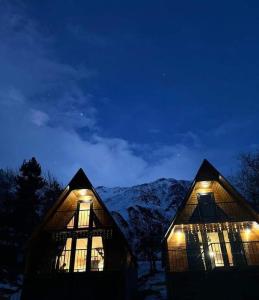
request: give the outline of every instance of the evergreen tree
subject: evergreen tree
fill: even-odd
[[[40,196],[39,194],[39,190],[42,189],[45,184],[45,181],[41,175],[41,166],[33,156],[31,160],[26,161],[25,159],[19,170],[19,175],[16,176],[17,190],[17,199],[14,214],[17,230],[22,232],[25,236],[25,238],[30,234],[37,223],[39,219],[37,210],[39,205]]]
[[[34,157],[28,161],[24,161],[20,168],[18,173],[11,170],[4,170],[0,169],[0,282],[5,282],[20,289],[20,283],[18,275],[22,274],[24,270],[23,264],[25,247],[31,233],[39,221],[40,218],[59,196],[61,192],[61,188],[57,180],[49,173],[43,178],[40,165]],[[0,288],[0,299],[1,297],[1,286]],[[4,288],[4,293],[7,291]]]
[[[63,189],[55,177],[53,177],[48,171],[47,176],[45,176],[46,183],[44,187],[42,192],[42,196],[41,203],[39,209],[40,216],[43,216],[58,198],[62,192]]]

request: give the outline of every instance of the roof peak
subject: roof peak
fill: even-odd
[[[75,189],[84,188],[92,188],[92,184],[88,178],[86,174],[82,168],[79,168],[78,170],[73,177],[69,183],[70,184],[68,184],[71,190]]]
[[[216,180],[218,179],[220,174],[218,170],[206,159],[204,159],[195,177],[195,181],[203,181],[212,180]]]

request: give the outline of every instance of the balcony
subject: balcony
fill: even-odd
[[[169,266],[168,271],[171,272],[202,271],[209,271],[218,268],[246,267],[251,266],[259,266],[259,241],[255,241],[251,242],[237,242],[215,243],[210,243],[205,251],[202,245],[197,245],[197,248],[184,249],[168,250],[168,260]]]
[[[111,222],[104,210],[100,209],[81,209],[80,211],[74,210],[57,210],[54,214],[49,222],[46,227],[47,230],[59,231],[63,231],[87,229],[90,227],[90,219],[92,216],[93,223],[92,228],[99,228],[110,227]]]

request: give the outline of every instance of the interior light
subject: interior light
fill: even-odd
[[[183,239],[184,236],[182,231],[181,230],[177,230],[176,233],[177,238],[178,240]]]
[[[246,234],[250,234],[251,231],[250,228],[246,228],[245,231]]]
[[[77,199],[81,202],[79,203],[92,203],[92,197],[90,196],[81,196]]]
[[[209,251],[209,256],[212,258],[215,256],[213,251]]]
[[[200,183],[202,188],[206,188],[210,187],[211,182],[209,181],[201,181]]]
[[[89,190],[86,189],[80,189],[78,192],[79,195],[82,196],[86,196],[87,195],[87,191]]]

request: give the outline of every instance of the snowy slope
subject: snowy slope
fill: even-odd
[[[96,189],[99,194],[112,214],[115,220],[124,233],[131,245],[134,252],[138,259],[139,273],[138,286],[139,284],[139,299],[150,300],[165,300],[166,296],[165,273],[160,261],[161,257],[160,249],[161,240],[170,223],[174,216],[177,209],[184,197],[190,184],[188,181],[178,181],[174,179],[168,179],[162,178],[150,183],[125,188],[121,187],[110,188],[100,187]],[[143,250],[147,247],[156,235],[155,242],[154,250],[156,259],[156,272],[150,272],[150,264]]]
[[[161,178],[153,182],[129,187],[117,187],[113,188],[99,187],[96,189],[108,208],[112,213],[114,218],[124,233],[131,242],[134,249],[137,237],[134,234],[136,227],[140,227],[147,226],[147,222],[153,225],[155,223],[163,224],[164,228],[167,228],[188,189],[190,183],[187,181]]]
[[[172,213],[174,213],[185,194],[189,186],[189,182],[187,181],[161,178],[153,182],[134,186],[130,187],[116,187],[114,188],[98,187],[96,189],[99,194],[104,201],[108,208],[112,211],[118,212],[122,215],[124,219],[128,220],[129,216],[128,213],[128,209],[137,205],[148,208],[153,209],[157,209],[166,214],[172,217]]]

